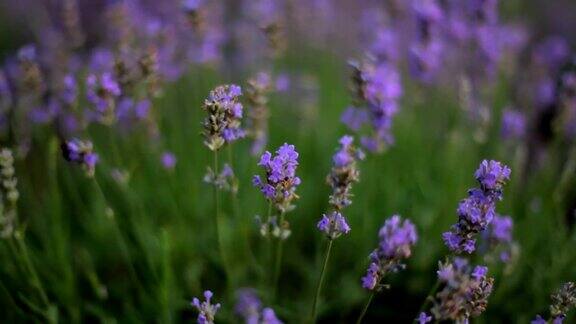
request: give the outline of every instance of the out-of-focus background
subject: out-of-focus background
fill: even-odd
[[[413,220],[420,236],[405,270],[385,279],[391,288],[376,295],[364,322],[408,323],[413,320],[435,280],[438,263],[449,253],[440,236],[457,221],[457,204],[475,184],[474,172],[482,159],[496,159],[512,167],[512,177],[496,210],[514,220],[511,257],[504,262],[490,253],[475,253],[471,261],[488,265],[496,284],[485,313],[472,321],[479,323],[527,323],[538,314],[548,314],[551,293],[564,282],[576,279],[575,219],[576,203],[576,82],[565,81],[575,74],[576,2],[568,0],[364,1],[297,0],[185,1],[0,0],[0,144],[13,150],[18,192],[17,221],[2,218],[1,229],[9,228],[0,244],[0,318],[7,322],[182,322],[196,320],[191,298],[210,288],[222,305],[215,322],[241,323],[234,311],[235,291],[244,286],[258,289],[265,300],[270,262],[268,241],[261,237],[255,215],[265,215],[269,204],[251,182],[253,174],[261,174],[251,137],[238,141],[222,152],[221,161],[231,163],[238,180],[237,204],[229,193],[222,193],[222,243],[231,270],[225,274],[215,238],[212,186],[202,181],[213,155],[203,144],[201,123],[206,114],[201,107],[211,88],[234,82],[246,90],[258,72],[266,72],[269,121],[266,149],[274,152],[283,142],[294,144],[300,156],[297,208],[288,214],[292,233],[285,243],[277,297],[270,305],[285,323],[299,323],[309,312],[326,242],[315,224],[327,210],[330,189],[325,182],[339,138],[345,134],[377,140],[386,150],[371,153],[359,164],[360,182],[354,185],[353,204],[344,212],[353,231],[335,241],[319,309],[319,323],[347,323],[355,321],[368,295],[359,282],[368,264],[368,255],[377,245],[379,227],[394,213]],[[381,139],[369,125],[355,131],[341,121],[343,113],[357,100],[353,91],[351,61],[385,62],[399,71],[402,94],[390,128]],[[86,169],[63,160],[60,145],[73,137],[91,141],[99,158],[93,179],[86,176]],[[114,109],[96,109],[87,77],[111,73],[123,92],[110,98]],[[247,111],[252,103],[241,98]]]

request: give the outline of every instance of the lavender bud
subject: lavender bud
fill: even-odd
[[[243,105],[237,100],[241,94],[241,88],[236,85],[224,85],[217,87],[211,91],[209,96],[204,103],[203,108],[208,114],[203,123],[203,135],[205,139],[204,143],[210,150],[215,151],[221,148],[224,144],[233,142],[245,136],[245,132],[241,127],[241,119],[243,115]]]
[[[217,312],[221,306],[219,303],[215,304],[211,304],[211,299],[213,295],[212,291],[206,290],[204,294],[205,301],[200,302],[199,298],[193,298],[191,305],[197,309],[199,313],[197,320],[197,324],[213,324],[215,316]]]
[[[1,184],[0,189],[1,198],[0,229],[0,238],[7,238],[13,235],[17,216],[16,205],[19,197],[19,193],[17,187],[17,180],[15,176],[14,163],[14,158],[11,150],[6,148],[0,149],[0,180]]]
[[[350,228],[346,221],[345,217],[340,213],[335,211],[327,215],[325,213],[317,225],[317,228],[327,236],[331,240],[335,239],[344,234],[349,234]]]
[[[295,149],[294,145],[290,145],[286,143],[276,151],[276,155],[272,156],[270,152],[266,151],[262,156],[258,165],[262,167],[265,171],[266,175],[263,180],[258,174],[253,177],[253,185],[259,188],[266,198],[273,203],[276,208],[282,212],[287,212],[293,209],[292,201],[299,198],[295,191],[297,187],[301,182],[300,178],[296,176],[296,171],[298,164],[298,154]]]
[[[414,224],[408,219],[404,220],[398,215],[394,215],[387,220],[379,232],[379,246],[370,255],[370,264],[366,274],[362,279],[362,284],[364,288],[370,290],[381,289],[380,281],[386,274],[396,272],[404,268],[403,260],[411,257],[411,249],[417,240],[417,234]]]
[[[93,146],[92,142],[88,141],[82,141],[78,139],[73,139],[66,142],[61,145],[62,152],[64,159],[72,163],[78,164],[85,170],[86,174],[90,177],[94,176],[95,168],[97,161],[98,163],[99,158],[97,154],[93,152]]]
[[[437,320],[451,320],[460,323],[466,323],[470,317],[476,317],[486,310],[487,304],[487,300],[491,293],[494,279],[487,276],[487,267],[481,266],[477,266],[473,268],[469,266],[467,260],[456,257],[452,262],[440,263],[438,273],[438,278],[443,288],[436,295],[433,302],[432,313]]]

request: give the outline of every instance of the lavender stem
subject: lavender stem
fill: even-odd
[[[356,324],[360,324],[362,321],[368,309],[375,294],[375,291],[372,291],[361,313],[356,322]]]
[[[329,260],[331,253],[333,241],[332,239],[329,239],[329,241],[326,252],[325,257],[320,275],[319,280],[317,284],[316,292],[313,303],[312,307],[311,318],[311,323],[315,323],[316,321],[316,317],[317,305],[320,295],[322,286],[324,279],[325,273]]]

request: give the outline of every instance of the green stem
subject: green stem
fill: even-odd
[[[375,291],[372,291],[366,303],[363,308],[363,309],[356,322],[356,324],[360,324],[362,321],[370,305],[375,294]]]
[[[216,228],[216,234],[218,243],[218,247],[222,264],[227,278],[229,280],[231,279],[227,264],[227,259],[224,251],[223,236],[221,233],[222,222],[222,218],[220,208],[220,195],[219,188],[214,184],[214,199],[216,218],[215,226]],[[214,173],[217,177],[219,173],[218,152],[216,149],[214,153],[213,165]]]
[[[276,252],[276,257],[274,267],[274,272],[272,286],[272,300],[274,300],[276,296],[276,292],[279,278],[281,270],[282,257],[283,253],[283,241],[285,240],[280,237],[278,240]],[[281,228],[284,222],[284,212],[281,212],[280,217],[278,224]]]
[[[329,260],[331,253],[333,241],[332,239],[329,239],[329,241],[326,252],[325,257],[322,268],[320,274],[319,280],[317,284],[316,291],[312,306],[311,319],[311,323],[315,323],[316,321],[316,317],[317,305],[321,292],[322,286],[324,279],[325,273]]]
[[[30,259],[27,246],[22,237],[20,233],[16,233],[15,238],[23,257],[23,261],[25,266],[30,274],[33,286],[37,289],[41,299],[47,308],[51,307],[50,306],[49,300],[35,268]]]
[[[436,283],[432,286],[430,290],[427,294],[426,297],[419,310],[417,315],[418,317],[420,313],[424,312],[432,300],[434,295],[440,286],[440,281],[436,279]]]
[[[96,189],[99,195],[106,206],[106,210],[107,216],[112,220],[113,226],[120,248],[120,249],[127,264],[131,278],[137,285],[139,289],[140,289],[143,293],[144,289],[139,280],[130,255],[126,241],[125,241],[121,230],[116,220],[116,216],[105,195],[103,190],[98,181],[95,174],[93,178]]]
[[[254,265],[258,265],[256,258],[250,244],[249,232],[249,228],[246,223],[242,221],[241,217],[241,213],[239,201],[237,192],[231,190],[230,193],[231,199],[234,218],[236,222],[239,222],[240,230],[242,237],[245,246],[246,254],[250,260],[250,264]],[[233,165],[234,158],[233,149],[232,145],[229,145],[227,150],[228,152],[228,162],[231,168],[234,170],[234,163]],[[237,177],[234,181],[238,181]]]

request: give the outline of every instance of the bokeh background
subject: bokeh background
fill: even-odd
[[[183,322],[196,320],[189,300],[209,288],[223,305],[216,322],[240,323],[233,313],[235,290],[243,286],[266,290],[266,273],[272,270],[267,261],[268,244],[260,235],[254,216],[266,214],[267,203],[250,181],[259,171],[248,140],[239,141],[222,157],[232,163],[239,181],[238,204],[223,193],[224,249],[230,258],[231,276],[225,277],[215,239],[212,188],[202,181],[212,157],[201,138],[202,104],[211,89],[220,84],[233,83],[246,87],[246,80],[261,70],[271,74],[276,88],[269,93],[270,122],[267,149],[272,151],[285,142],[294,144],[300,156],[297,208],[288,215],[293,233],[286,243],[277,299],[272,306],[286,323],[299,323],[310,307],[326,241],[316,229],[316,222],[327,209],[330,189],[324,182],[339,137],[351,132],[341,121],[342,112],[355,100],[350,90],[350,59],[359,60],[378,45],[377,31],[392,31],[410,43],[415,33],[409,6],[402,1],[281,1],[272,12],[260,8],[257,1],[0,1],[0,56],[3,74],[10,75],[21,47],[34,44],[45,87],[32,103],[2,105],[1,144],[14,150],[19,193],[17,235],[21,235],[48,300],[41,298],[28,270],[18,267],[23,255],[13,254],[6,240],[0,244],[0,320],[7,322]],[[486,312],[475,323],[526,323],[537,314],[546,314],[551,294],[561,283],[576,278],[575,220],[576,200],[576,158],[573,134],[562,127],[560,104],[551,100],[543,104],[537,93],[543,79],[555,90],[576,42],[576,4],[572,1],[509,1],[498,3],[498,31],[487,36],[494,42],[511,33],[518,37],[489,65],[447,40],[433,76],[426,80],[411,72],[409,59],[399,58],[397,65],[402,75],[403,94],[392,127],[394,143],[381,153],[371,153],[360,163],[361,179],[354,189],[354,202],[346,211],[352,233],[336,241],[320,306],[319,323],[353,323],[367,296],[360,283],[383,221],[396,213],[413,220],[420,236],[406,270],[389,277],[391,288],[377,295],[366,317],[366,323],[411,323],[436,277],[437,264],[448,252],[440,237],[456,220],[456,205],[475,184],[473,173],[482,159],[497,159],[512,167],[512,177],[497,211],[513,218],[518,255],[508,265],[474,256],[475,262],[487,263],[497,283]],[[75,73],[82,93],[84,79],[96,52],[107,52],[104,63],[113,63],[121,54],[136,55],[152,46],[159,52],[160,93],[150,98],[150,115],[106,125],[91,121],[69,130],[60,125],[64,117],[48,108],[53,84],[66,73]],[[61,141],[72,136],[91,140],[100,158],[95,175],[103,194],[81,168],[69,164],[60,156]],[[525,117],[524,132],[512,138],[504,136],[502,112],[512,107]],[[281,21],[282,32],[276,45],[261,25]],[[189,20],[194,9],[201,14],[204,34],[197,36]],[[559,54],[555,69],[538,60],[542,52]],[[174,168],[165,168],[160,157],[170,151],[178,158]],[[381,44],[385,50],[398,49],[401,58],[409,44]],[[80,93],[77,106],[80,111],[90,103]],[[121,52],[124,38],[131,39],[126,53]],[[12,97],[24,96],[12,85]],[[438,1],[443,7],[452,1]]]

